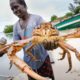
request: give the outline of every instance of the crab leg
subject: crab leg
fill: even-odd
[[[12,63],[13,63],[21,70],[25,73],[37,80],[48,80],[46,78],[39,75],[32,70],[31,67],[30,67],[22,60],[15,55],[16,53],[17,52],[22,49],[20,48],[23,47],[23,44],[25,44],[29,43],[32,39],[28,39],[30,40],[23,40],[22,42],[22,40],[16,44],[12,45],[7,51],[8,58],[9,58]],[[21,44],[22,46],[20,46],[20,42]],[[24,42],[23,43],[23,41],[24,41]],[[15,50],[16,50],[16,51],[15,52]]]
[[[32,44],[26,51],[26,52],[31,58],[31,59],[36,61],[37,59],[31,52],[30,50],[34,47],[34,44]]]
[[[21,70],[25,73],[37,80],[48,80],[46,78],[39,75],[32,70],[31,67],[30,67],[22,60],[16,56],[15,55],[13,56],[8,55],[9,59]]]
[[[65,49],[64,45],[61,45],[63,44],[59,42],[59,46],[63,51],[63,53],[61,53],[62,57],[58,60],[63,60],[65,58],[66,54],[66,47]]]
[[[18,40],[10,44],[5,45],[5,46],[0,49],[0,52],[4,52],[3,51],[7,52],[7,51],[10,47],[14,45],[14,47],[19,47],[15,49],[21,50],[19,49],[21,49],[26,45],[32,40],[33,40],[33,37],[28,39],[22,40]]]
[[[11,62],[13,63],[21,70],[25,73],[34,78],[34,79],[41,80],[48,80],[46,78],[39,75],[32,70],[26,63],[15,55],[18,51],[20,51],[22,47],[23,47],[27,44],[32,40],[33,40],[33,37],[26,40],[21,40],[16,42],[18,43],[14,44],[9,45],[11,46],[6,46],[0,51],[5,50],[7,51],[7,55]]]
[[[64,51],[62,58],[60,60],[64,59],[67,52],[67,56],[69,64],[69,68],[67,72],[65,73],[68,73],[72,68],[71,56],[70,53],[65,46],[63,42],[59,42],[59,45]]]
[[[67,73],[72,69],[72,65],[71,56],[69,52],[67,50],[67,55],[69,64],[69,68],[67,72],[65,73]]]
[[[74,52],[75,52],[75,54],[78,60],[80,61],[80,55],[78,51],[70,45],[66,43],[63,44],[70,50]]]
[[[76,32],[63,36],[64,37],[67,39],[68,38],[80,38],[80,30],[79,28]]]

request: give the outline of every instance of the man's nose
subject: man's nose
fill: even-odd
[[[13,12],[16,13],[17,13],[18,9],[14,9]]]

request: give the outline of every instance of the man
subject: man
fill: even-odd
[[[10,5],[11,9],[13,12],[19,19],[16,23],[13,28],[14,28],[13,30],[13,34],[14,40],[21,40],[29,38],[33,35],[32,34],[33,29],[39,25],[43,22],[43,20],[40,16],[32,14],[29,14],[27,11],[27,6],[24,0],[10,0]],[[37,56],[37,61],[31,60],[31,57],[27,54],[25,52],[29,47],[31,44],[30,42],[30,44],[26,46],[23,48],[24,52],[24,58],[23,58],[26,63],[36,72],[42,76],[52,78],[50,79],[54,80],[54,78],[53,71],[51,66],[49,57],[46,50],[44,49],[43,45],[40,44],[36,46],[36,47],[31,50],[31,52],[36,58]],[[28,75],[29,79],[30,80],[35,80],[29,76]]]

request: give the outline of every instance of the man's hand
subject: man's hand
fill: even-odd
[[[3,49],[5,46],[7,42],[7,40],[6,39],[2,37],[0,40],[0,49]],[[6,50],[2,50],[1,52],[0,50],[0,57],[2,57],[7,51]]]

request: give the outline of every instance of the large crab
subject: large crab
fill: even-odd
[[[75,33],[68,35],[64,36],[60,36],[58,30],[53,27],[55,26],[51,26],[53,25],[49,22],[50,23],[43,23],[37,28],[33,30],[33,32],[32,37],[28,39],[22,40],[17,41],[10,44],[5,45],[4,47],[0,49],[0,52],[5,51],[6,51],[9,58],[12,63],[13,63],[24,72],[36,79],[41,80],[47,80],[47,79],[39,75],[32,71],[32,69],[23,61],[16,56],[16,53],[21,50],[24,46],[30,43],[32,43],[32,44],[26,51],[28,54],[32,59],[33,60],[37,60],[37,59],[36,57],[32,55],[30,50],[35,46],[38,44],[44,44],[42,45],[46,48],[45,49],[49,50],[56,49],[58,47],[59,47],[63,50],[62,57],[61,56],[60,60],[64,59],[66,54],[67,54],[67,56],[69,64],[69,68],[67,72],[69,72],[71,70],[72,66],[71,55],[69,51],[70,50],[74,52],[78,60],[80,60],[80,55],[78,51],[70,45],[65,42],[65,41],[68,37],[69,38],[77,37],[73,34]],[[80,36],[80,34],[79,36],[77,31],[76,34],[77,35],[78,35],[79,38]]]
[[[67,54],[67,56],[69,64],[69,68],[67,72],[69,72],[71,70],[72,66],[71,55],[69,51],[70,50],[74,52],[78,60],[80,60],[80,55],[78,51],[73,47],[64,41],[66,41],[66,39],[71,38],[75,38],[80,37],[80,33],[79,30],[76,32],[75,33],[63,36],[61,36],[60,37],[59,32],[55,27],[54,29],[54,25],[53,27],[51,23],[44,23],[42,24],[37,28],[35,30],[34,28],[33,35],[35,37],[32,41],[32,46],[36,44],[39,44],[40,43],[44,45],[45,49],[49,50],[56,49],[58,47],[59,47],[63,50],[62,57],[58,60],[60,60],[64,59],[66,54]]]

